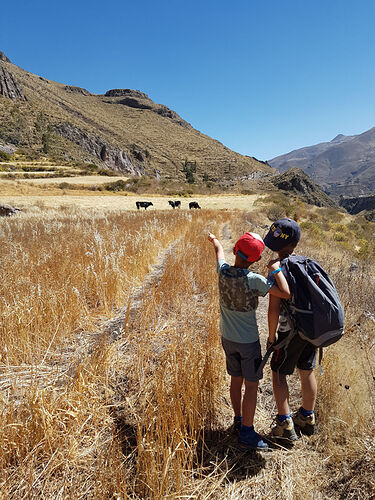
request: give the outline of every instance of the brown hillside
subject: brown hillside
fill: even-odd
[[[254,172],[269,173],[274,171],[271,167],[252,158],[235,153],[219,142],[197,131],[174,111],[163,105],[156,104],[143,92],[126,89],[114,89],[103,95],[96,95],[79,87],[57,83],[27,72],[2,58],[0,62],[0,70],[6,75],[3,79],[11,81],[20,91],[25,100],[10,96],[4,92],[0,97],[0,141],[7,144],[13,144],[20,148],[25,147],[44,152],[55,158],[93,162],[121,172],[140,175],[145,174],[165,178],[184,180],[186,175],[181,171],[185,160],[196,163],[195,178],[214,181],[252,176]]]

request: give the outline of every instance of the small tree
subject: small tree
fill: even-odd
[[[193,184],[195,181],[194,173],[196,173],[197,168],[196,161],[189,161],[185,159],[183,167],[183,170],[182,170],[185,174],[186,179],[189,184]]]

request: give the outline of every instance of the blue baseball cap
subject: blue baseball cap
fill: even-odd
[[[285,247],[291,244],[296,244],[299,242],[301,234],[301,230],[297,222],[292,219],[287,218],[283,218],[278,220],[272,224],[269,231],[265,237],[263,241],[266,246],[273,251],[280,251]]]

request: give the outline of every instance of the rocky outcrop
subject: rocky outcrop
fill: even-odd
[[[11,62],[7,56],[1,51],[0,52],[0,59],[1,61],[11,63]]]
[[[127,97],[123,99],[118,101],[117,100],[117,104],[122,104],[133,108],[140,109],[152,109],[152,106],[146,102],[142,101],[142,100],[131,97]]]
[[[3,65],[0,65],[0,95],[2,95],[13,100],[19,99],[25,101],[26,99],[23,93],[21,88],[16,79]]]
[[[124,97],[124,96],[143,99],[147,99],[150,100],[147,94],[144,93],[138,90],[126,89],[110,89],[112,90],[108,90],[105,94],[106,97]]]
[[[158,106],[154,111],[158,114],[164,117],[172,119],[175,122],[181,126],[185,127],[186,128],[192,128],[190,124],[186,121],[181,118],[176,112],[163,105]]]
[[[145,173],[145,168],[141,162],[133,162],[125,151],[105,141],[100,137],[90,135],[77,127],[69,123],[64,123],[55,125],[55,131],[60,135],[79,146],[84,151],[101,161],[104,165],[113,170],[117,170],[118,172],[141,176]]]
[[[4,144],[0,142],[0,151],[11,155],[16,151],[16,147],[13,145],[8,144]]]
[[[348,197],[341,197],[339,203],[342,206],[351,214],[357,214],[363,211],[371,211],[375,210],[375,195],[368,195],[370,196]]]
[[[13,207],[14,206],[4,205],[0,204],[0,216],[11,216],[16,214],[18,212],[16,211],[21,211],[21,209]]]
[[[307,203],[321,207],[323,206],[328,207],[335,207],[337,206],[334,200],[333,200],[312,181],[309,176],[300,169],[295,168],[287,171],[280,175],[270,178],[273,185],[282,190],[295,194]]]
[[[83,88],[76,86],[71,86],[67,85],[63,88],[68,92],[81,94],[85,96],[89,96],[92,95],[89,91]]]
[[[135,109],[149,110],[161,116],[172,120],[179,125],[188,128],[192,128],[190,124],[181,118],[177,113],[166,106],[154,103],[146,94],[138,90],[126,89],[113,89],[106,92],[105,96],[115,98],[120,97],[124,97],[124,99],[112,101],[105,101],[111,104],[122,104]]]

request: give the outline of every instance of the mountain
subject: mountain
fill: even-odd
[[[374,195],[354,197],[340,197],[340,205],[344,207],[350,214],[357,214],[361,212],[368,220],[375,221],[375,193]]]
[[[341,195],[350,196],[375,193],[375,127],[359,135],[347,136],[340,134],[330,141],[295,150],[287,154],[276,157],[268,162],[272,166],[283,172],[289,168],[296,167],[304,171],[329,194],[337,197]]]
[[[185,180],[187,167],[196,170],[194,174],[196,179],[216,181],[257,178],[275,171],[270,166],[253,158],[236,153],[220,143],[195,129],[174,111],[151,100],[149,96],[139,90],[125,89],[112,89],[101,95],[94,94],[84,88],[58,83],[26,71],[13,64],[4,54],[0,52],[0,141],[2,149],[14,146],[31,154],[44,153],[57,160],[71,160],[94,163],[107,168],[128,174],[153,176],[159,179]]]
[[[270,180],[274,186],[281,190],[291,193],[297,196],[305,202],[309,204],[321,207],[338,207],[334,200],[327,195],[318,185],[314,183],[308,175],[300,169],[296,168],[293,168],[279,175],[273,176]]]

